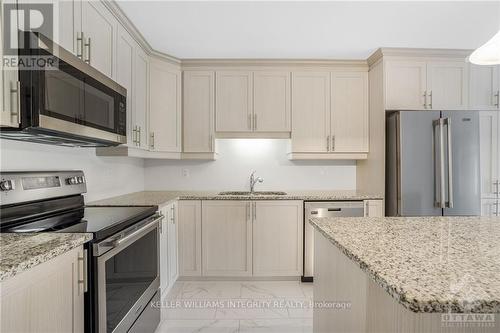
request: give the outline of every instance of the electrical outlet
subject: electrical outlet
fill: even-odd
[[[182,176],[186,178],[188,178],[190,175],[189,170],[187,169],[182,169]]]

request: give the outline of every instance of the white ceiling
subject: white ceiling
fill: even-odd
[[[237,2],[143,1],[122,1],[117,2],[154,49],[181,58],[312,58],[365,59],[378,47],[456,48],[475,49],[500,30],[500,2],[399,2],[284,2]]]

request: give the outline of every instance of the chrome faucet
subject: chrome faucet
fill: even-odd
[[[257,182],[261,183],[265,180],[263,178],[259,177],[256,178],[255,175],[256,171],[254,171],[251,173],[250,180],[250,193],[252,194],[254,193],[254,189],[255,185]]]

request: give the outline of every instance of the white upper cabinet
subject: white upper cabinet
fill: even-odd
[[[12,67],[4,68],[3,61],[0,64],[0,82],[1,86],[0,97],[0,126],[13,127],[18,127],[20,119],[19,120],[20,108],[20,95],[18,75],[18,70]],[[0,49],[0,56],[3,60],[3,38],[4,37],[3,24],[0,24],[0,42],[2,46]],[[17,25],[17,16],[14,15],[13,20],[12,24]],[[0,13],[2,21],[3,22],[4,11],[2,9]]]
[[[248,71],[218,71],[216,74],[216,132],[245,132],[252,131],[252,99],[252,72]]]
[[[150,63],[150,86],[149,94],[150,98],[149,117],[149,142],[150,150],[154,151],[171,152],[180,152],[181,148],[181,73],[179,68],[163,61],[154,59]]]
[[[253,80],[254,88],[253,104],[254,108],[253,113],[253,130],[257,132],[290,132],[291,128],[291,116],[290,105],[291,101],[290,94],[290,72],[268,71],[255,71]]]
[[[183,71],[183,152],[194,153],[201,153],[214,152],[214,124],[215,92],[214,87],[215,79],[215,75],[213,71]]]
[[[406,61],[392,60],[386,62],[386,109],[391,110],[414,110],[425,109],[427,106],[425,97],[427,77],[426,65],[426,61]]]
[[[203,201],[202,206],[202,276],[252,276],[252,223],[250,215],[250,202],[229,200],[218,200],[214,201]]]
[[[427,96],[429,109],[438,110],[460,110],[467,109],[468,105],[468,69],[466,61],[432,61],[427,63]]]
[[[432,61],[414,60],[386,60],[386,83],[385,87],[386,93],[386,110],[458,110],[467,109],[468,105],[468,66],[465,61],[453,60],[436,60]]]
[[[291,136],[292,146],[292,151],[297,152],[328,152],[330,144],[330,72],[294,72],[292,75],[292,132]]]
[[[499,79],[500,73],[498,66],[482,66],[470,64],[469,107],[469,109],[476,110],[499,110]]]
[[[141,48],[136,48],[134,59],[134,84],[133,88],[134,94],[134,105],[132,121],[133,140],[136,146],[143,149],[148,149],[148,144],[147,140],[148,132],[147,120],[149,103],[149,59],[146,53]]]
[[[115,51],[118,22],[111,12],[99,1],[81,1],[81,30],[83,33],[83,59],[88,63],[106,75],[114,78],[115,70],[114,58],[116,58]]]
[[[368,85],[368,72],[345,71],[332,73],[331,82],[331,140],[330,149],[334,152],[368,152],[369,134]]]
[[[117,54],[116,63],[117,67],[116,80],[119,84],[126,88],[127,92],[126,100],[127,114],[127,145],[133,145],[132,118],[134,107],[133,76],[133,72],[135,49],[138,47],[128,32],[121,26],[119,26],[117,40]]]

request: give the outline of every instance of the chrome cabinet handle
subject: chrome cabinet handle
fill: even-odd
[[[495,99],[494,106],[496,106],[498,108],[500,104],[500,92],[498,89],[497,91],[494,95]]]
[[[332,139],[331,150],[334,151],[335,151],[335,135],[332,135]]]
[[[327,152],[330,151],[330,136],[328,135],[326,139],[326,148]]]
[[[424,109],[427,109],[427,91],[424,91],[423,95],[424,99],[424,101],[423,105]]]
[[[15,116],[17,118],[17,122],[19,125],[20,121],[19,117],[20,113],[20,109],[21,99],[20,92],[21,94],[21,85],[20,81],[12,82],[11,80],[10,85],[11,85],[10,89],[11,95],[16,93],[16,105],[14,109],[12,101],[11,104],[11,116]],[[14,99],[10,100],[13,101]]]
[[[175,225],[175,205],[172,205],[171,208],[171,215],[172,215],[170,219],[173,225],[174,223]]]
[[[83,55],[82,56],[83,44],[83,33],[81,32],[77,32],[76,43],[76,56],[81,59],[82,59]]]
[[[499,187],[500,181],[498,180],[497,180],[493,182],[493,184],[496,188],[495,192],[494,190],[493,193],[494,194],[498,197],[496,198],[498,198],[500,194]]]
[[[83,285],[83,293],[86,293],[88,290],[87,264],[88,254],[87,249],[83,250],[82,255],[78,254],[78,283],[79,285]]]
[[[155,136],[154,132],[151,132],[150,135],[150,148],[153,149],[155,148]]]
[[[138,126],[138,146],[141,146],[141,126]]]
[[[87,49],[87,57],[85,61],[86,63],[90,64],[91,62],[91,38],[89,37],[88,36],[87,41],[84,45]]]
[[[132,142],[137,145],[137,125],[134,125],[134,127],[132,131]]]
[[[495,206],[495,212],[492,214],[495,216],[499,216],[499,206],[500,204],[498,200],[492,204]]]
[[[447,129],[448,147],[447,146],[448,152],[448,206],[449,208],[453,208],[453,203],[454,199],[453,194],[453,178],[452,169],[453,171],[452,162],[452,139],[451,120],[450,118],[446,118],[445,117],[444,122],[446,125]]]
[[[429,100],[430,98],[429,108],[432,109],[433,107],[433,98],[432,89],[429,93]]]

